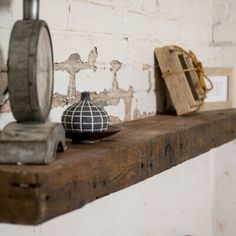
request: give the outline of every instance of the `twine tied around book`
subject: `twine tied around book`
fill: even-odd
[[[176,74],[181,73],[193,71],[195,71],[197,75],[198,79],[198,84],[199,88],[203,90],[204,97],[200,99],[201,101],[201,102],[195,111],[198,111],[201,107],[203,104],[207,93],[213,89],[213,84],[209,78],[205,73],[201,62],[197,59],[196,55],[190,50],[188,51],[179,46],[175,45],[173,45],[174,51],[178,51],[181,52],[187,56],[192,60],[193,68],[184,69],[177,71],[179,70],[168,72],[162,75],[164,77],[165,77]],[[205,81],[207,80],[208,81],[210,86],[208,88]]]

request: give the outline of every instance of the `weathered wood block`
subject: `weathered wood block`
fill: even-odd
[[[166,46],[164,47],[155,49],[155,55],[162,74],[164,80],[168,90],[173,104],[178,115],[190,113],[197,110],[201,104],[204,97],[205,97],[203,89],[199,85],[199,81],[198,76],[194,68],[191,58],[190,58],[182,52],[178,50],[175,46]]]
[[[38,164],[47,164],[54,160],[56,156],[56,152],[58,147],[63,150],[65,149],[65,133],[64,129],[61,124],[57,123],[47,123],[39,124],[19,123],[13,122],[8,124],[0,134],[0,163],[23,164],[27,164],[31,163]]]
[[[58,153],[55,161],[48,165],[0,165],[0,222],[27,224],[38,224],[50,219],[58,215],[69,212],[101,197],[122,189],[146,179],[214,148],[236,138],[236,109],[216,111],[202,112],[179,117],[163,115],[156,116],[124,123],[121,132],[116,135],[102,141],[90,145],[86,144],[73,144],[68,141],[68,150],[62,153]]]

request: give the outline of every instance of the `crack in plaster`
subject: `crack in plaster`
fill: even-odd
[[[212,30],[211,34],[212,33],[210,46],[218,46],[222,47],[227,46],[234,46],[236,45],[232,40],[228,41],[219,41],[215,40],[215,34],[217,27],[221,26],[224,22],[224,18],[225,19],[229,20],[232,13],[231,12],[232,5],[229,3],[228,3],[226,8],[225,17],[220,17],[222,18],[214,21],[216,22],[213,22],[212,26]],[[222,21],[223,18],[223,23]]]
[[[227,4],[226,13],[226,18],[229,19],[230,19],[231,14],[231,10],[232,4],[230,3]]]
[[[110,8],[114,9],[115,7],[113,5],[109,4],[107,4],[95,1],[87,0],[77,0],[80,2],[87,3],[99,6],[104,7]]]
[[[144,72],[145,70],[148,71],[148,87],[146,91],[148,92],[146,93],[150,93],[152,89],[152,73],[150,68],[152,67],[148,64],[143,64],[143,68],[142,68]]]
[[[72,7],[72,0],[67,0],[68,7],[67,5],[68,9],[68,13],[69,11],[67,26],[68,30],[72,30],[73,26],[72,28],[72,13],[71,15]]]
[[[141,11],[135,10],[128,10],[129,13],[131,13],[143,16],[151,16],[149,14]]]
[[[212,24],[212,30],[211,34],[212,32],[211,39],[212,37],[211,44],[213,44],[215,43],[215,36],[214,38],[215,34],[215,31],[216,27],[222,24],[223,23],[219,20],[215,22]]]
[[[231,42],[229,41],[230,42],[224,41],[222,42],[211,42],[209,46],[218,47],[236,47],[236,43]]]
[[[147,11],[142,7],[142,8],[139,9],[141,10],[132,10],[134,9],[127,10],[127,12],[133,14],[137,15],[151,18],[155,17],[155,12],[151,12]]]

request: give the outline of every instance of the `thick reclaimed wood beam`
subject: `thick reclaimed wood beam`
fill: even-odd
[[[58,154],[57,160],[47,166],[33,165],[18,166],[14,165],[0,165],[0,222],[4,222],[22,224],[39,224],[61,214],[69,212],[101,197],[122,189],[146,179],[218,146],[236,138],[236,109],[204,112],[181,117],[162,115],[124,123],[121,132],[115,136],[109,138],[98,143],[90,144],[72,144],[68,143],[68,151]]]

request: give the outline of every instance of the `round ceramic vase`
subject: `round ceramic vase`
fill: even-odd
[[[74,133],[103,132],[107,130],[108,128],[109,122],[109,118],[107,113],[104,109],[104,108],[97,106],[90,100],[90,96],[89,92],[83,92],[81,95],[81,99],[79,103],[76,103],[70,106],[63,112],[61,120],[66,132],[69,133]]]

